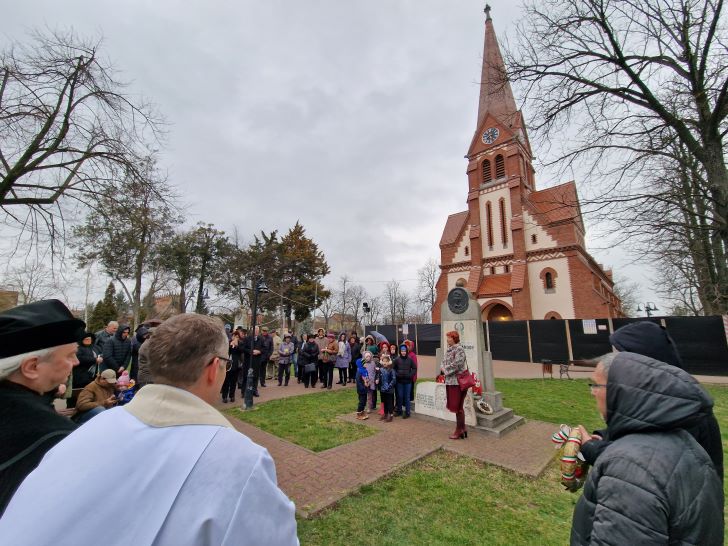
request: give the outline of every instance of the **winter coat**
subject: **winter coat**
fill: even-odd
[[[672,339],[664,328],[650,321],[640,321],[621,327],[610,336],[610,343],[620,351],[636,353],[681,368],[683,364]],[[719,426],[712,409],[704,414],[702,418],[698,418],[692,423],[683,426],[707,452],[711,459],[721,480],[724,478],[723,457],[723,448]],[[593,431],[604,440],[598,441],[589,441],[582,450],[582,454],[588,464],[593,465],[601,452],[610,445],[610,433],[608,429]]]
[[[278,359],[278,364],[289,364],[295,349],[294,343],[290,342],[284,342],[280,344],[278,351],[279,358]]]
[[[273,353],[273,337],[267,334],[259,336],[261,343],[261,362],[267,363]]]
[[[373,391],[377,388],[376,384],[376,380],[380,370],[378,362],[373,359],[371,361],[364,363],[364,367],[365,367],[368,373],[368,377],[370,381],[369,389]]]
[[[234,346],[230,345],[230,354],[232,363],[231,370],[235,369],[239,369],[241,363],[243,358],[243,344],[245,343],[245,339],[237,337],[237,344]]]
[[[269,355],[269,360],[276,362],[278,361],[280,355],[279,351],[281,343],[282,343],[282,339],[277,334],[272,336],[271,335],[272,343],[272,352],[270,356]]]
[[[606,398],[606,421],[613,441],[599,456],[585,483],[584,493],[575,506],[571,534],[571,544],[723,544],[723,488],[708,455],[682,427],[712,410],[713,400],[693,377],[676,367],[634,353],[622,352],[615,357],[608,372]]]
[[[149,356],[148,354],[149,350],[149,344],[145,344],[140,347],[139,354],[139,367],[137,381],[137,388],[140,388],[146,384],[154,383],[148,364]]]
[[[303,345],[299,351],[299,355],[298,364],[300,366],[311,363],[317,363],[319,354],[319,348],[317,344],[313,341],[309,341]]]
[[[319,359],[320,359],[324,349],[325,349],[328,344],[328,339],[326,336],[322,337],[317,336],[314,340],[319,350]]]
[[[104,407],[104,403],[110,396],[116,396],[114,385],[101,386],[96,379],[84,388],[79,395],[77,400],[76,407],[77,412],[85,412],[99,406]]]
[[[0,517],[20,484],[39,463],[44,456],[51,448],[77,428],[76,424],[66,417],[60,415],[54,410],[51,396],[42,396],[28,388],[6,380],[0,380],[0,414],[2,421],[0,428]]]
[[[262,359],[265,357],[264,335],[258,335],[255,339],[253,335],[248,335],[245,339],[242,348],[243,353],[247,356],[252,366],[256,366],[263,362],[268,362]],[[251,353],[255,350],[258,350],[262,352],[256,356]]]
[[[103,355],[103,361],[101,365],[102,371],[105,369],[112,369],[118,373],[120,367],[128,368],[131,357],[132,348],[130,338],[122,339],[122,333],[131,329],[127,326],[120,326],[115,335],[104,344]]]
[[[339,342],[339,351],[337,355],[335,364],[336,368],[348,368],[351,360],[351,354],[348,342]]]
[[[369,388],[366,383],[369,377],[367,369],[364,365],[361,359],[356,361],[357,370],[355,376],[356,389],[359,394],[365,394],[368,392]]]
[[[393,393],[398,379],[395,370],[391,367],[381,367],[380,373],[379,390],[383,393]]]
[[[81,344],[78,348],[76,356],[80,363],[72,368],[73,388],[82,388],[89,384],[96,377],[97,361],[97,355],[93,349],[93,345],[87,346]]]
[[[350,344],[351,363],[355,363],[358,359],[360,359],[362,355],[361,352],[361,344],[357,342],[353,343],[355,344]]]
[[[398,384],[399,383],[412,383],[417,372],[417,367],[414,361],[409,356],[405,357],[399,357],[395,358],[393,365],[393,369],[396,374]]]
[[[457,374],[467,369],[466,357],[464,349],[458,344],[454,344],[453,346],[449,346],[446,351],[445,356],[442,362],[441,368],[445,376],[445,385],[458,385]]]
[[[115,336],[109,333],[105,328],[95,333],[95,340],[93,346],[95,351],[99,354],[103,354],[103,348],[107,341],[108,341]]]

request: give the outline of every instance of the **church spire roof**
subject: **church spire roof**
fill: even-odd
[[[510,126],[514,121],[518,111],[509,82],[506,78],[506,70],[495,33],[491,15],[491,7],[486,4],[485,9],[485,33],[482,72],[481,79],[477,128],[481,125],[487,113],[493,115],[505,124]]]

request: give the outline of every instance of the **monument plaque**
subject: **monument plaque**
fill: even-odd
[[[455,414],[446,409],[446,399],[445,384],[433,382],[423,382],[418,384],[415,399],[415,412],[421,414],[449,421],[455,421]],[[465,419],[466,424],[470,426],[477,426],[477,420],[473,401],[472,392],[468,392],[467,396],[464,403]]]

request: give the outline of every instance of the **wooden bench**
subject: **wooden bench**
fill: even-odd
[[[594,366],[586,360],[559,360],[541,359],[542,369],[542,378],[544,378],[546,373],[549,373],[551,378],[553,378],[553,364],[559,364],[559,378],[562,379],[564,375],[571,380],[570,373],[591,373],[592,370],[581,370],[569,369],[570,367],[577,366],[583,366],[593,368]]]

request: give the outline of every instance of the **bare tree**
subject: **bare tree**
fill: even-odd
[[[401,289],[397,303],[397,323],[402,324],[407,323],[407,318],[410,310],[411,298],[409,294],[405,291]]]
[[[621,310],[624,315],[628,317],[634,316],[638,305],[638,294],[640,286],[637,282],[628,280],[618,276],[614,278],[613,292],[619,299],[621,303]]]
[[[0,208],[11,222],[36,234],[43,229],[53,238],[62,232],[61,200],[96,206],[96,195],[116,189],[124,178],[118,174],[134,171],[148,146],[157,142],[160,123],[149,104],[141,102],[124,93],[125,84],[116,79],[112,68],[100,56],[100,42],[82,40],[71,31],[50,33],[34,32],[28,44],[11,44],[0,56]]]
[[[324,320],[324,329],[328,331],[331,318],[335,312],[335,303],[334,299],[330,294],[322,299],[319,303],[319,310],[321,311],[322,317]]]
[[[723,40],[726,24],[722,0],[692,0],[677,2],[652,0],[529,0],[518,33],[517,43],[508,56],[509,78],[524,87],[530,112],[536,113],[535,129],[545,146],[552,145],[552,163],[590,174],[596,193],[581,204],[628,229],[621,233],[622,240],[636,235],[641,250],[670,230],[678,232],[678,238],[694,238],[695,265],[704,260],[712,271],[696,271],[697,280],[710,279],[710,286],[698,292],[704,306],[710,298],[711,312],[725,312],[728,307],[728,271],[723,278],[728,244],[728,171],[725,160],[725,136],[728,129],[728,51]],[[660,171],[671,170],[676,176],[659,176]],[[568,131],[568,138],[557,138]]]
[[[400,304],[400,300],[402,296],[402,291],[401,284],[397,281],[393,279],[393,280],[387,283],[385,289],[383,296],[385,301],[386,309],[388,316],[389,324],[396,324]]]
[[[372,297],[369,303],[370,311],[369,316],[370,324],[373,325],[380,324],[381,320],[384,315],[385,307],[382,296]]]
[[[55,285],[53,271],[40,261],[33,260],[27,262],[22,265],[16,265],[9,268],[5,277],[4,285],[9,289],[17,291],[19,295],[19,301],[25,304],[49,298],[57,294],[58,291]]]
[[[339,287],[334,291],[333,296],[335,312],[339,314],[342,329],[346,329],[346,319],[351,307],[350,295],[351,289],[351,282],[346,274],[340,277],[339,283]],[[347,290],[347,284],[349,285]]]
[[[362,314],[363,312],[362,305],[365,301],[368,302],[368,294],[362,285],[354,285],[349,290],[348,295],[350,304],[351,314],[353,322],[352,328],[358,331],[361,330]]]
[[[436,259],[430,258],[418,271],[418,278],[417,299],[425,313],[429,315],[430,321],[436,298],[436,284],[438,280],[440,272],[439,264]]]

